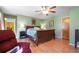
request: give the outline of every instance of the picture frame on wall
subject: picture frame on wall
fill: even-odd
[[[49,27],[54,27],[54,20],[50,20],[49,23]]]

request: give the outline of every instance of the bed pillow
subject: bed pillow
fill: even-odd
[[[40,30],[40,28],[38,27],[34,27],[34,30]]]

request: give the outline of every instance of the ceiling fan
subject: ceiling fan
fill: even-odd
[[[46,15],[46,16],[50,13],[56,13],[56,6],[41,6],[41,9],[34,12],[41,12],[41,13]]]

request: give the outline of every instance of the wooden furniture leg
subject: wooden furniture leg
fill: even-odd
[[[75,48],[77,48],[77,41],[75,41]]]

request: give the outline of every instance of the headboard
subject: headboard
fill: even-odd
[[[32,28],[36,27],[41,28],[40,26],[35,26],[31,25],[33,26],[26,26],[26,30],[30,28]]]

